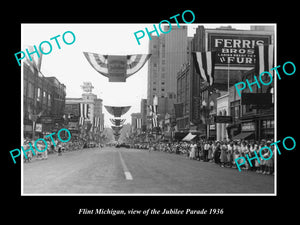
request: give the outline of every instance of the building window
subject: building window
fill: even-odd
[[[50,108],[51,104],[51,97],[49,93],[48,95],[48,105]]]
[[[40,101],[41,99],[41,89],[39,87],[37,90],[37,101]]]
[[[262,123],[262,128],[266,129],[269,128],[274,128],[274,120],[263,120]]]
[[[43,103],[46,104],[47,102],[47,95],[45,91],[43,93]]]
[[[163,89],[162,87],[161,91],[165,91],[164,87]]]
[[[230,113],[232,114],[230,114],[234,119],[235,122],[237,122],[237,121],[240,117],[241,116],[240,113],[240,100],[236,100],[238,101],[231,102],[230,105]]]
[[[34,87],[32,83],[30,82],[28,82],[28,89],[27,96],[30,98],[34,98]]]

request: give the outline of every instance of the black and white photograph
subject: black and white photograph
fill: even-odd
[[[253,2],[197,2],[192,8],[191,3],[156,4],[152,2],[135,4],[131,2],[115,3],[111,6],[91,2],[69,3],[66,9],[62,3],[29,4],[25,7],[18,6],[14,12],[10,9],[3,19],[3,71],[2,136],[4,163],[3,194],[7,196],[3,202],[4,207],[3,216],[13,222],[20,218],[22,223],[99,223],[140,219],[147,222],[172,223],[173,218],[179,223],[239,223],[248,221],[252,223],[268,223],[284,218],[292,221],[297,215],[298,208],[295,204],[297,195],[298,154],[296,145],[298,129],[297,100],[297,61],[299,45],[296,20],[295,6],[286,2],[263,5]]]
[[[276,64],[276,24],[206,24],[168,23],[156,24],[22,24],[22,45],[25,53],[20,53],[23,81],[22,121],[23,127],[22,178],[22,194],[27,195],[221,195],[276,195],[276,150],[272,144],[276,136],[276,77],[263,74],[256,83],[254,78],[258,70],[269,71]]]

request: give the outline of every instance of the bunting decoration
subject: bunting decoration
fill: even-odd
[[[126,120],[127,119],[110,119],[111,123],[115,126],[119,126],[123,125]]]
[[[116,135],[117,134],[114,135],[115,141],[118,141],[119,140],[120,134]]]
[[[113,130],[113,131],[118,133],[123,127],[124,126],[118,126],[120,127],[115,126],[111,126],[111,127]]]
[[[149,105],[149,110],[150,108],[149,113],[150,114],[152,121],[152,128],[156,127],[158,126],[158,122],[157,117],[158,119],[157,110],[157,105]]]
[[[141,129],[142,127],[142,118],[136,118],[136,121],[137,129]]]
[[[123,55],[103,55],[95,53],[83,52],[84,55],[92,67],[98,72],[104,76],[109,78],[109,82],[126,82],[126,79],[132,75],[140,70],[151,56],[151,54],[145,54]]]
[[[31,71],[34,72],[34,70],[38,70],[36,71],[41,72],[41,66],[43,54],[40,52],[43,51],[43,48],[40,49],[38,49],[37,52],[38,52],[37,55],[31,55],[32,60],[30,60],[26,55],[26,60],[25,58],[24,63],[28,65]],[[29,51],[30,52],[34,52],[35,50],[33,46],[32,45],[28,45],[27,48]]]
[[[89,108],[90,108],[89,104],[83,103],[79,103],[79,114],[80,112],[79,123],[81,125],[83,125],[85,120],[88,119],[89,119]]]
[[[265,71],[270,71],[271,73],[271,70],[274,66],[274,45],[256,45],[254,48],[256,59],[255,64],[256,72],[258,75]]]
[[[84,117],[82,118],[87,119],[89,118],[89,104],[83,103],[79,103],[80,109],[80,117]]]
[[[125,106],[121,107],[113,106],[104,106],[109,113],[115,117],[120,117],[126,113],[128,112],[131,107],[132,106]]]
[[[100,127],[100,117],[94,117],[94,127]]]
[[[205,52],[192,52],[192,54],[195,66],[196,72],[200,74],[203,80],[205,80],[207,83],[208,81],[209,86],[212,86],[214,82],[214,69],[216,52],[214,51],[209,51]]]

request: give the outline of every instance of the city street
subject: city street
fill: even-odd
[[[270,194],[274,192],[274,176],[270,175],[264,175],[249,171],[243,171],[239,172],[235,169],[227,168],[222,168],[213,163],[191,160],[183,155],[179,155],[162,152],[148,152],[148,150],[142,150],[110,147],[101,148],[93,148],[74,151],[63,153],[61,157],[55,154],[48,155],[48,160],[35,160],[29,163],[23,163],[23,193],[28,194],[138,194],[204,194],[209,193],[216,194],[239,193]]]

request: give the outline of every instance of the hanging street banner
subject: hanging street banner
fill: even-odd
[[[104,106],[107,111],[112,115],[115,117],[120,117],[124,114],[128,112],[131,107],[132,106]]]
[[[126,56],[122,56],[110,55],[108,57],[108,73],[110,74],[109,78],[109,82],[124,82],[126,81],[126,77],[127,61]]]
[[[145,54],[123,55],[105,55],[94,53],[86,52],[82,52],[92,67],[98,72],[102,75],[109,78],[109,82],[126,82],[126,79],[140,70],[151,56],[151,54]]]

